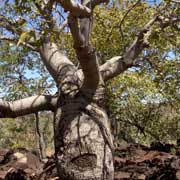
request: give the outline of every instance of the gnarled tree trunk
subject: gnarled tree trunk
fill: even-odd
[[[112,139],[110,131],[108,119],[105,110],[98,103],[99,98],[94,102],[87,97],[83,95],[83,92],[79,92],[74,98],[60,96],[61,101],[58,103],[58,107],[55,116],[55,148],[59,177],[65,180],[106,180],[113,180],[114,169],[113,166],[113,154]]]
[[[60,91],[58,99],[56,108],[54,121],[55,145],[55,151],[57,162],[57,167],[60,178],[64,180],[110,180],[114,180],[113,153],[113,145],[108,118],[106,112],[104,108],[104,104],[105,88],[102,77],[93,88],[87,88],[82,79],[82,73],[78,73],[72,65],[66,65],[60,77],[59,91]]]
[[[94,49],[90,44],[90,36],[93,24],[93,10],[95,6],[108,1],[109,0],[81,0],[81,4],[73,0],[50,0],[41,4],[41,0],[35,3],[41,15],[47,22],[49,29],[57,27],[54,22],[52,10],[55,2],[60,4],[65,10],[69,12],[69,16],[67,21],[72,35],[77,56],[80,63],[81,69],[77,70],[72,62],[60,50],[56,42],[52,42],[50,33],[37,32],[38,36],[33,39],[39,42],[23,42],[24,45],[41,54],[42,60],[58,87],[58,95],[38,95],[12,102],[4,101],[0,99],[0,118],[9,117],[16,117],[44,110],[50,110],[54,112],[54,129],[55,151],[59,176],[61,180],[114,180],[113,153],[113,143],[108,118],[104,106],[105,86],[104,82],[124,72],[129,67],[133,66],[135,60],[139,55],[149,44],[148,40],[151,34],[151,28],[155,21],[163,22],[165,18],[156,14],[152,18],[142,29],[125,53],[121,56],[117,56],[111,59],[104,64],[100,66]],[[23,29],[15,26],[15,22],[1,15],[0,18],[1,21],[0,26],[21,37]],[[172,25],[172,20],[168,22]],[[63,30],[59,27],[59,31]],[[178,21],[175,18],[174,22]]]

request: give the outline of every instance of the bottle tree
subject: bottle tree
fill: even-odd
[[[180,20],[178,14],[178,3],[167,1],[153,6],[147,22],[139,28],[132,28],[130,33],[134,32],[134,40],[128,43],[117,56],[111,58],[101,65],[99,62],[104,62],[101,58],[102,54],[97,54],[95,49],[90,41],[93,28],[93,23],[95,7],[101,4],[109,4],[107,10],[113,7],[111,1],[105,0],[84,0],[80,1],[68,0],[38,0],[34,1],[30,0],[14,1],[5,2],[9,10],[9,14],[0,14],[0,26],[3,30],[0,40],[14,43],[17,47],[24,46],[30,50],[38,53],[57,86],[59,92],[55,95],[38,95],[10,102],[0,100],[0,118],[10,117],[14,118],[20,116],[40,111],[51,110],[54,114],[54,133],[56,164],[60,179],[75,180],[90,180],[88,179],[110,180],[114,179],[113,152],[114,147],[107,114],[105,107],[105,98],[106,82],[133,66],[140,55],[145,55],[145,48],[149,48],[151,44],[151,35],[158,30],[166,31],[166,28],[173,27],[176,31],[180,31],[178,24]],[[70,35],[66,25],[68,25],[73,42],[73,47],[80,65],[78,69],[73,62],[67,56],[69,49],[64,48],[65,37]],[[138,1],[132,5],[121,20],[118,27],[121,35],[123,35],[121,26],[132,9],[139,3],[144,2]],[[17,17],[14,11],[18,12],[19,16]],[[65,17],[64,22],[60,21]],[[111,33],[113,29],[117,27],[112,27]],[[117,9],[119,11],[125,9]]]

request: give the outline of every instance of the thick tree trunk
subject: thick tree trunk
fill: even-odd
[[[7,102],[0,99],[0,118],[9,117],[13,118],[31,113],[35,113],[42,110],[52,110],[55,114],[54,122],[55,124],[55,148],[59,175],[62,180],[112,180],[114,171],[113,166],[113,145],[107,115],[103,107],[104,99],[104,90],[103,81],[106,81],[118,75],[134,65],[135,61],[142,51],[149,46],[149,38],[152,31],[152,27],[155,22],[159,22],[160,27],[164,29],[169,26],[171,26],[178,30],[176,24],[180,21],[179,18],[173,15],[168,17],[160,15],[156,12],[147,24],[141,30],[137,35],[134,41],[123,55],[114,57],[100,67],[98,61],[95,50],[91,45],[90,40],[93,23],[93,11],[95,7],[101,3],[108,3],[108,0],[83,0],[79,1],[71,0],[50,0],[46,2],[34,3],[40,13],[42,19],[44,19],[41,25],[45,23],[45,28],[41,27],[42,32],[34,30],[34,36],[37,35],[33,43],[30,39],[21,44],[30,48],[35,51],[39,51],[45,65],[53,78],[59,87],[60,97],[45,95],[40,95],[27,98],[13,102]],[[69,12],[68,22],[74,42],[74,48],[82,69],[77,72],[77,70],[74,65],[66,56],[67,50],[64,55],[59,49],[59,45],[51,41],[51,32],[43,33],[47,28],[54,29],[59,23],[53,19],[53,3],[59,3],[64,9]],[[0,26],[20,38],[24,31],[23,27],[19,27],[18,21],[12,20],[1,15],[0,18]],[[1,40],[5,40],[16,43],[17,38],[1,37]],[[168,7],[166,2],[157,8],[164,11]],[[129,11],[137,5],[138,1],[126,12],[124,19]],[[78,73],[82,73],[81,79]],[[62,30],[63,25],[58,31]]]
[[[61,179],[66,180],[114,180],[113,153],[113,146],[109,123],[108,120],[107,115],[102,106],[104,99],[101,92],[102,90],[104,95],[104,88],[98,88],[98,92],[97,90],[96,93],[86,90],[81,90],[73,98],[68,96],[61,95],[59,101],[58,107],[55,113],[55,151],[56,155],[58,172]]]

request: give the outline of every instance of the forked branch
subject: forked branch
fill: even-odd
[[[4,28],[14,34],[16,34],[20,35],[22,32],[22,28],[19,27],[17,22],[12,20],[11,19],[6,17],[2,15],[0,15],[0,27]]]
[[[100,67],[100,70],[105,81],[110,79],[118,75],[123,72],[128,68],[133,66],[136,59],[145,48],[149,47],[149,39],[151,34],[151,30],[153,25],[155,22],[159,22],[159,26],[161,29],[165,29],[165,28],[170,26],[174,28],[175,30],[179,31],[180,29],[178,25],[176,24],[180,22],[180,18],[178,17],[174,17],[173,15],[168,17],[160,16],[157,15],[149,21],[139,33],[138,35],[132,44],[127,50],[124,54],[123,56],[118,56],[114,57],[108,61]]]
[[[149,38],[151,34],[151,28],[152,26],[158,18],[156,16],[150,20],[139,33],[135,39],[132,44],[127,50],[124,54],[123,56],[117,56],[111,59],[104,64],[100,67],[100,70],[105,81],[114,77],[125,71],[128,68],[134,65],[134,62],[136,59],[145,48],[149,46]]]
[[[69,21],[69,25],[74,41],[74,47],[76,51],[77,56],[82,68],[84,76],[84,86],[91,89],[96,88],[99,82],[100,77],[99,68],[99,67],[96,54],[94,49],[93,48],[89,43],[89,38],[90,32],[88,32],[86,31],[91,31],[90,25],[91,23],[90,19],[84,18],[80,20],[80,28],[78,25],[78,18],[71,15],[70,14]]]
[[[86,6],[79,3],[77,3],[73,0],[57,0],[58,4],[59,2],[60,4],[65,10],[70,12],[71,14],[72,15],[78,17],[90,17],[91,15],[91,9]]]
[[[93,89],[97,87],[101,79],[101,76],[99,70],[99,66],[95,50],[91,45],[90,42],[90,37],[92,29],[93,23],[93,8],[100,3],[105,2],[105,1],[81,0],[82,4],[80,5],[87,7],[91,10],[91,12],[89,16],[83,16],[82,18],[82,15],[78,17],[73,15],[75,14],[70,12],[69,19],[68,18],[69,25],[74,42],[74,48],[75,48],[78,59],[81,65],[84,76],[84,84],[83,82],[84,87],[88,88],[89,89]]]

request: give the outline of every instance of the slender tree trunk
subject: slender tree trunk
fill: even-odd
[[[35,113],[35,126],[36,130],[37,142],[39,153],[41,161],[45,156],[45,144],[43,135],[40,129],[39,118],[39,114],[37,113]]]
[[[78,94],[75,95],[75,97],[70,97],[62,94],[59,98],[59,102],[55,114],[55,151],[57,162],[58,173],[60,178],[64,180],[114,180],[113,153],[113,146],[109,123],[107,115],[103,107],[104,101],[104,87],[100,87],[94,92],[90,91],[86,89],[80,89]]]

